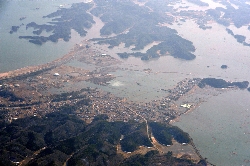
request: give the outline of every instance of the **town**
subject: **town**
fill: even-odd
[[[126,122],[132,120],[143,122],[145,118],[150,121],[164,122],[168,123],[172,120],[191,109],[195,108],[199,104],[200,100],[192,101],[188,101],[188,103],[183,103],[184,95],[197,88],[202,79],[200,78],[185,79],[181,81],[172,89],[160,89],[167,92],[165,97],[156,99],[149,102],[140,102],[132,101],[128,98],[115,96],[115,95],[100,89],[88,87],[84,87],[84,82],[90,82],[102,86],[108,86],[110,81],[116,77],[112,72],[123,69],[119,68],[120,61],[92,47],[93,43],[88,41],[84,41],[78,45],[69,53],[63,57],[45,65],[34,67],[30,67],[21,69],[7,73],[3,73],[0,79],[0,109],[8,112],[5,119],[9,121],[29,116],[44,116],[48,113],[58,111],[62,109],[67,109],[72,110],[71,113],[75,114],[88,123],[91,123],[95,116],[102,114],[108,115],[110,121],[122,121]],[[81,63],[86,63],[95,67],[87,69],[67,65],[73,61],[77,61]],[[144,69],[144,73],[150,71],[150,69]]]

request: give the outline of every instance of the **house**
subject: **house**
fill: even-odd
[[[59,76],[59,73],[54,73],[54,76]]]

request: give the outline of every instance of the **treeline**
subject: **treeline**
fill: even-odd
[[[8,105],[9,108],[14,107],[23,107],[20,109],[31,109],[32,106],[37,105],[42,103],[39,101],[37,102],[24,103],[16,104]],[[7,107],[7,105],[5,104],[0,104],[0,108],[3,107]],[[20,101],[22,100],[18,100],[16,101]]]
[[[172,56],[176,58],[186,59],[187,60],[191,60],[195,58],[195,55],[186,50],[188,50],[192,44],[187,41],[188,40],[183,39],[178,36],[173,36],[173,38],[170,38],[159,44],[152,47],[144,53],[139,52],[131,53],[118,53],[118,55],[122,58],[128,58],[129,56],[140,57],[141,57],[141,60],[148,60],[154,58],[159,58],[161,54],[162,55],[166,55],[168,53]],[[179,44],[183,44],[181,48]],[[160,51],[159,53],[157,52]]]
[[[8,99],[8,100],[13,102],[20,101],[20,102],[24,101],[24,99],[15,95],[10,89],[6,88],[2,88],[1,90],[0,88],[0,97],[2,97]]]
[[[186,40],[179,36],[176,31],[165,26],[158,26],[162,23],[173,23],[174,19],[173,17],[164,15],[157,10],[151,11],[145,6],[140,6],[128,1],[103,1],[95,0],[96,7],[91,10],[90,13],[100,18],[105,24],[100,31],[101,35],[105,36],[107,35],[116,34],[117,36],[110,38],[93,39],[100,44],[110,44],[109,48],[113,48],[121,43],[125,43],[126,48],[133,45],[135,46],[134,51],[139,51],[149,44],[155,41],[160,42],[160,44],[151,49],[146,54],[137,54],[139,53],[129,54],[132,56],[139,56],[143,60],[147,60],[152,58],[156,58],[162,55],[166,55],[167,51],[171,56],[188,60],[196,58],[192,53],[195,49],[191,42]],[[71,28],[75,30],[82,36],[85,36],[87,32],[86,29],[88,29],[95,23],[92,16],[86,12],[91,8],[93,4],[87,3],[78,3],[69,8],[62,8],[57,11],[46,16],[43,18],[53,18],[49,24],[38,25],[37,23],[33,22],[26,25],[26,29],[30,28],[34,29],[33,33],[36,36],[19,36],[20,39],[27,39],[29,42],[40,45],[48,41],[56,42],[61,38],[65,41],[69,41],[71,32]],[[44,31],[53,33],[49,36],[39,36]],[[165,10],[174,12],[173,7],[168,6]],[[156,8],[160,5],[154,5],[149,2],[145,4]],[[171,2],[160,2],[164,4],[168,4]],[[160,50],[160,54],[156,53]]]
[[[159,143],[166,145],[172,145],[172,139],[175,139],[177,142],[182,143],[190,143],[190,139],[187,133],[183,132],[182,130],[175,126],[167,125],[155,122],[150,122],[149,124],[152,130],[152,133],[153,135]]]
[[[149,152],[145,155],[139,155],[140,158],[136,159],[132,157],[125,160],[121,154],[117,154],[116,147],[120,142],[123,149],[130,151],[137,149],[140,145],[148,146],[152,146],[150,141],[148,139],[146,131],[146,124],[133,121],[126,122],[109,122],[105,120],[109,117],[105,115],[97,116],[92,123],[87,124],[74,115],[69,115],[66,108],[58,112],[51,113],[42,118],[36,117],[29,117],[21,119],[18,119],[9,124],[4,121],[4,114],[1,114],[0,129],[0,165],[14,165],[13,162],[20,162],[28,156],[34,157],[26,165],[62,165],[69,159],[67,163],[69,165],[127,165],[136,160],[136,163],[143,165],[143,163],[152,163],[154,158],[159,157],[158,152]],[[177,159],[168,154],[164,160],[169,159],[168,162],[175,163],[192,163],[189,160]],[[169,128],[168,131],[178,140],[177,136],[179,131],[174,128]],[[32,156],[36,150],[39,154]],[[121,135],[125,137],[120,141]],[[157,125],[157,123],[152,124]]]
[[[137,154],[127,159],[122,163],[121,162],[120,166],[151,166],[156,165],[181,166],[206,166],[207,164],[205,160],[202,160],[197,163],[198,164],[193,163],[189,160],[184,158],[176,158],[172,156],[172,152],[167,152],[169,153],[162,155],[161,153],[160,155],[158,151],[150,151],[144,155]]]
[[[1,85],[2,84],[6,81],[10,82],[15,80],[19,80],[26,79],[29,77],[32,77],[40,74],[46,71],[48,71],[56,67],[54,65],[52,66],[41,69],[37,70],[38,71],[33,71],[22,74],[12,77],[8,78],[9,77],[6,77],[0,80]]]
[[[82,88],[84,89],[82,89],[78,91],[66,92],[59,94],[55,94],[50,96],[52,102],[57,102],[69,100],[78,99],[85,99],[85,103],[86,102],[85,104],[82,100],[81,103],[79,100],[79,104],[80,103],[87,105],[88,105],[89,101],[90,102],[89,98],[85,95],[82,94],[82,92],[86,91],[90,91],[90,89]]]
[[[36,151],[45,147],[51,146],[56,144],[61,140],[76,136],[86,126],[84,122],[78,119],[73,116],[69,116],[65,114],[59,113],[52,113],[43,118],[31,117],[16,120],[9,124],[5,123],[5,127],[1,128],[0,135],[0,143],[1,147],[0,152],[0,159],[1,165],[14,165],[11,163],[22,161],[26,156],[30,156]],[[39,161],[40,165],[47,165],[53,160],[56,165],[61,165],[66,160],[60,156],[65,156],[62,152],[54,151],[58,152],[54,154],[54,158],[50,158],[53,156],[45,156],[40,158]]]
[[[178,1],[172,0],[167,0],[169,1],[163,0],[151,0],[149,1],[145,1],[145,6],[147,6],[151,9],[155,11],[158,11],[162,13],[168,12],[175,13],[176,11],[173,6],[169,5],[171,4],[175,4],[179,2]],[[165,16],[168,21],[168,23],[172,23],[173,21],[173,17],[166,15]]]
[[[97,1],[97,7],[92,10],[91,9],[91,13],[96,16],[100,17],[105,24],[101,30],[101,35],[108,35],[115,34],[118,36],[102,38],[96,38],[91,40],[95,41],[99,44],[109,44],[109,49],[119,45],[121,43],[125,43],[125,47],[135,46],[132,50],[136,52],[132,53],[117,53],[122,58],[126,58],[130,56],[140,57],[143,60],[148,60],[153,58],[157,58],[162,55],[166,55],[168,52],[171,56],[188,60],[194,59],[195,55],[190,52],[195,52],[195,49],[191,42],[186,40],[179,36],[178,36],[176,31],[172,29],[165,26],[159,26],[160,23],[166,22],[170,23],[173,22],[174,18],[170,16],[166,17],[159,13],[158,10],[153,11],[149,11],[147,7],[143,6],[139,6],[131,2],[127,1],[121,1],[109,2],[111,1],[101,2]],[[146,53],[141,53],[140,50],[144,49],[146,46],[154,41],[161,42],[157,45],[148,50]],[[148,5],[153,5],[149,3]]]
[[[9,33],[11,34],[15,32],[17,32],[20,27],[21,26],[12,26],[10,32]]]
[[[0,132],[5,126],[6,128],[7,123],[6,123],[5,119],[8,114],[8,110],[2,109],[1,108],[0,115]]]
[[[146,125],[145,123],[141,123],[129,122],[133,124],[134,125],[129,125],[129,123],[124,125],[121,129],[123,136],[124,134],[124,139],[121,140],[120,143],[123,151],[132,152],[136,150],[140,145],[145,145],[143,146],[151,147],[153,146],[148,137],[146,129]],[[136,129],[135,127],[136,125]]]
[[[214,9],[209,9],[207,12],[207,14],[211,15],[218,23],[222,23],[217,21],[224,20],[228,22],[222,25],[227,26],[229,26],[230,21],[228,20],[231,20],[237,28],[239,28],[250,23],[250,18],[248,17],[250,13],[249,6],[243,1],[234,1],[234,4],[238,6],[239,7],[235,8],[229,3],[231,2],[223,1],[222,4],[226,6],[226,8],[218,7]],[[222,15],[221,13],[223,12],[224,14]]]
[[[232,30],[231,30],[227,28],[226,27],[226,31],[229,32],[227,33],[233,36],[237,41],[237,42],[241,43],[245,43],[246,37],[242,35],[236,35],[238,34],[235,35]],[[247,43],[246,42],[246,44],[247,44]]]
[[[226,88],[234,86],[239,88],[242,89],[246,89],[248,87],[249,83],[248,81],[238,82],[228,82],[222,79],[210,78],[203,78],[198,85],[201,88],[206,87],[204,86],[208,85],[215,88]]]
[[[199,0],[186,0],[189,2],[195,4],[199,6],[209,6],[209,4]]]
[[[29,23],[26,25],[26,29],[30,28],[34,28],[33,34],[35,35],[39,35],[44,31],[48,32],[52,32],[52,35],[48,36],[49,37],[41,36],[19,36],[20,39],[27,39],[32,43],[39,45],[41,45],[47,41],[56,42],[61,38],[65,41],[69,41],[71,37],[71,29],[73,29],[77,32],[78,32],[80,36],[85,36],[88,32],[84,29],[88,29],[95,23],[92,16],[86,12],[86,11],[92,7],[92,4],[88,3],[76,3],[78,4],[73,4],[71,8],[62,8],[53,13],[50,14],[46,16],[43,17],[46,18],[53,18],[51,22],[48,22],[48,24],[45,24],[39,25],[34,22]],[[15,26],[13,30],[16,30]]]
[[[250,21],[250,17],[249,16],[250,14],[249,5],[247,4],[243,1],[234,1],[234,4],[237,5],[237,8],[233,7],[230,2],[224,1],[220,2],[227,7],[226,8],[218,7],[214,9],[210,9],[206,11],[207,15],[211,16],[216,22],[227,27],[229,26],[232,21],[236,27],[239,28],[246,25],[249,25]],[[250,44],[245,42],[246,37],[242,35],[234,35],[232,31],[227,28],[227,32],[233,36],[237,41],[237,42],[241,43],[246,46],[250,46]]]

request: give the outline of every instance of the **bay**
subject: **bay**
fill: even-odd
[[[173,124],[177,126],[188,132],[191,137],[192,137],[195,144],[201,155],[207,158],[207,160],[214,164],[218,166],[223,166],[227,165],[229,166],[250,165],[250,155],[249,151],[250,143],[250,96],[249,92],[245,91],[238,91],[230,91],[211,98],[209,99],[192,112],[181,116],[179,121]]]
[[[75,31],[72,31],[71,38],[70,42],[58,41],[57,43],[47,42],[41,46],[30,43],[26,40],[22,40],[17,37],[21,36],[32,35],[32,28],[27,31],[25,25],[30,22],[34,21],[39,24],[43,24],[51,20],[50,19],[42,17],[51,13],[59,9],[60,5],[63,5],[60,7],[70,7],[74,3],[81,2],[85,2],[82,0],[42,0],[38,1],[20,0],[12,0],[8,1],[0,0],[0,65],[0,72],[5,72],[23,67],[37,65],[46,63],[58,58],[65,54],[77,43],[83,40]],[[11,34],[9,32],[12,26],[20,26],[19,30],[15,33]],[[40,35],[50,35],[45,33],[44,33]],[[19,19],[23,17],[26,19],[21,20]]]

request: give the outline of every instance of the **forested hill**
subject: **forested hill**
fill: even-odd
[[[132,163],[138,165],[153,165],[158,162],[168,163],[168,165],[200,165],[205,161],[201,161],[200,164],[195,164],[190,161],[191,160],[174,158],[170,152],[164,155],[160,155],[157,151],[149,151],[147,154],[143,155],[138,154],[125,159],[122,155],[117,153],[117,145],[121,144],[122,150],[130,151],[134,151],[140,146],[152,146],[146,132],[146,124],[133,121],[127,122],[110,122],[106,121],[107,117],[106,115],[97,116],[91,124],[87,124],[83,121],[74,115],[69,115],[62,112],[55,112],[45,115],[47,116],[41,118],[37,117],[29,117],[15,120],[11,123],[5,123],[3,119],[4,115],[3,113],[1,117],[0,140],[1,145],[0,152],[0,165],[14,165],[20,162],[24,165],[39,165],[43,166],[48,165],[62,165],[67,161],[69,165],[131,165]],[[171,137],[170,130],[162,131],[165,128],[161,125],[157,127],[157,123],[153,123],[154,125],[153,130],[160,128],[161,132],[167,134]],[[122,134],[124,138],[120,140]]]
[[[209,8],[209,4],[198,0],[187,0],[194,5],[207,8],[205,11],[183,10],[183,8],[188,8],[191,6],[181,7],[179,1],[152,0],[148,1],[144,0],[139,1],[127,0],[129,1],[117,0],[111,0],[107,1],[99,0],[94,0],[89,3],[78,3],[74,4],[69,8],[61,8],[54,12],[43,17],[50,18],[53,20],[41,25],[34,21],[26,24],[26,29],[34,28],[33,35],[25,36],[19,36],[20,39],[26,39],[33,44],[41,45],[48,41],[53,42],[58,42],[59,38],[65,41],[69,41],[71,37],[71,29],[75,30],[82,37],[86,36],[89,29],[95,25],[94,16],[99,17],[104,24],[99,33],[101,34],[100,38],[92,38],[99,44],[107,44],[109,48],[113,48],[123,43],[128,47],[133,46],[130,52],[121,52],[117,54],[122,58],[127,58],[131,56],[139,57],[143,60],[148,60],[152,58],[157,58],[163,55],[170,55],[174,57],[192,61],[196,56],[192,53],[196,50],[192,42],[185,39],[178,35],[176,29],[171,29],[169,25],[176,23],[181,25],[181,21],[194,20],[202,30],[212,29],[208,22],[214,21],[224,26],[226,31],[236,39],[240,43],[246,46],[250,46],[244,35],[235,33],[229,28],[229,24],[233,24],[238,28],[248,25],[248,30],[250,30],[250,21],[249,12],[250,6],[246,1],[224,0],[218,3],[226,7],[216,7],[215,9]],[[11,34],[18,31],[21,26],[13,25],[10,29]],[[154,42],[158,43],[142,53],[141,50]],[[41,36],[42,32],[49,34],[45,36]],[[234,8],[233,4],[237,5],[238,9]]]
[[[194,52],[195,48],[191,42],[178,35],[176,30],[170,28],[162,24],[172,24],[175,20],[173,16],[169,16],[158,10],[159,6],[155,6],[148,1],[147,6],[140,6],[132,1],[112,0],[108,1],[98,0],[94,0],[90,3],[78,3],[74,4],[69,8],[61,8],[50,14],[43,17],[46,18],[51,18],[51,21],[41,25],[34,21],[26,24],[26,29],[33,29],[33,35],[25,36],[19,36],[20,39],[25,39],[34,44],[41,45],[47,42],[58,42],[59,38],[65,41],[69,41],[71,37],[71,28],[80,34],[82,37],[86,36],[87,32],[95,23],[93,16],[99,17],[103,21],[104,25],[100,31],[102,37],[91,39],[99,44],[107,44],[110,49],[122,43],[125,43],[125,47],[135,46],[132,53],[120,52],[118,55],[122,58],[126,58],[129,56],[134,56],[139,57],[143,60],[148,60],[152,58],[157,58],[163,55],[170,55],[174,57],[189,60],[191,60],[195,58]],[[141,49],[143,49],[149,44],[154,42],[160,43],[151,48],[145,53],[141,53]],[[166,3],[163,4],[169,12],[174,12],[173,7],[169,7],[170,3]],[[19,30],[20,26],[12,26],[10,32],[11,34]],[[47,36],[41,36],[42,32],[50,34]],[[113,34],[113,38],[109,36]]]

